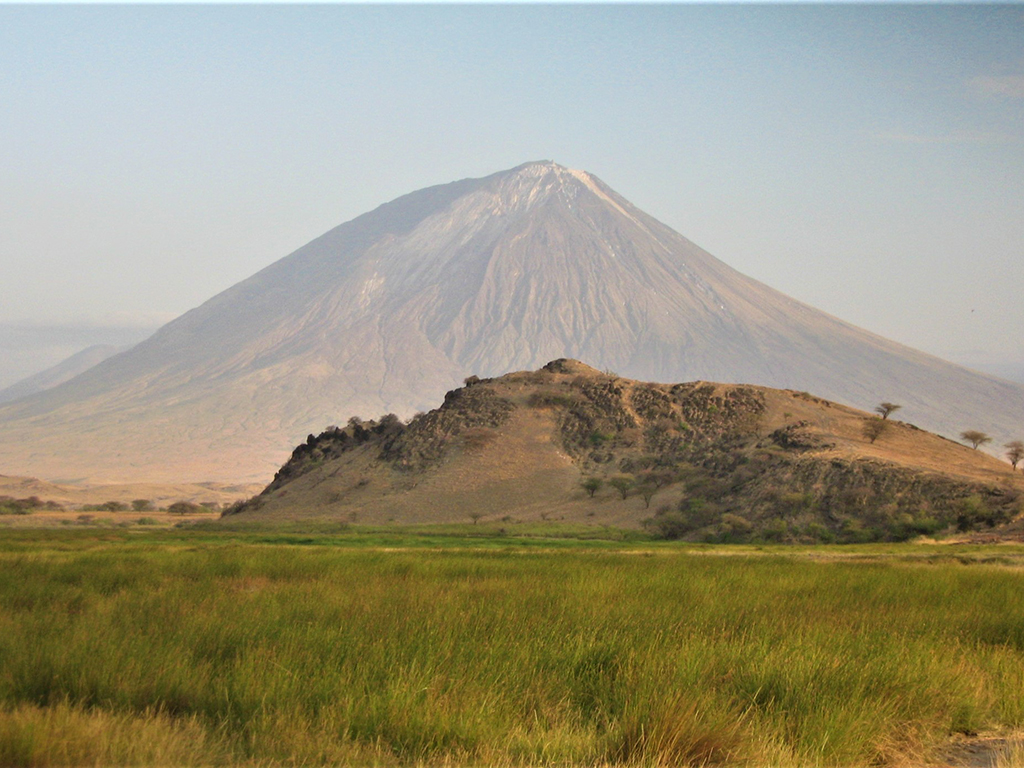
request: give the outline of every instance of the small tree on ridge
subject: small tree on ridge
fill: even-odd
[[[1010,461],[1014,470],[1016,470],[1018,464],[1024,456],[1024,441],[1016,440],[1005,444],[1004,448],[1007,448],[1006,455]]]
[[[872,444],[889,429],[889,423],[882,418],[869,418],[864,421],[862,428],[863,435]]]
[[[902,408],[901,405],[889,402],[881,402],[874,410],[882,416],[880,417],[884,420],[893,412]]]
[[[960,434],[961,439],[972,444],[973,449],[977,449],[980,445],[991,442],[992,438],[985,433],[977,430],[966,430]]]

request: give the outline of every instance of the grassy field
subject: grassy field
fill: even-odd
[[[417,530],[253,531],[7,530],[0,542],[0,765],[217,764],[677,765],[852,766],[921,764],[954,734],[1024,726],[1024,548],[927,546],[770,549],[653,544],[606,530],[604,539],[587,540],[579,530],[536,529],[513,531],[463,526]]]

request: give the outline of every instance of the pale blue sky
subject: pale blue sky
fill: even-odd
[[[320,6],[0,6],[0,369],[0,386],[55,360],[56,348],[4,358],[5,327],[147,327],[183,312],[342,222],[408,191],[545,158],[593,172],[629,199],[731,265],[795,297],[885,336],[962,362],[1024,364],[1024,6],[878,5]]]

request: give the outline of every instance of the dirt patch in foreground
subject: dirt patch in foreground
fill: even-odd
[[[1024,733],[994,733],[956,737],[942,753],[936,763],[931,764],[928,768],[990,768],[1024,768]]]

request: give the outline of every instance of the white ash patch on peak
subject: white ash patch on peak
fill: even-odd
[[[524,210],[556,197],[571,209],[586,191],[594,192],[603,200],[609,199],[592,180],[587,172],[567,168],[551,161],[540,161],[522,165],[503,178],[495,193],[492,210],[504,212],[517,209]],[[628,213],[612,201],[614,207],[635,221]]]
[[[372,275],[363,282],[358,299],[358,304],[361,309],[366,309],[377,294],[379,294],[385,283],[385,278],[375,270]]]

